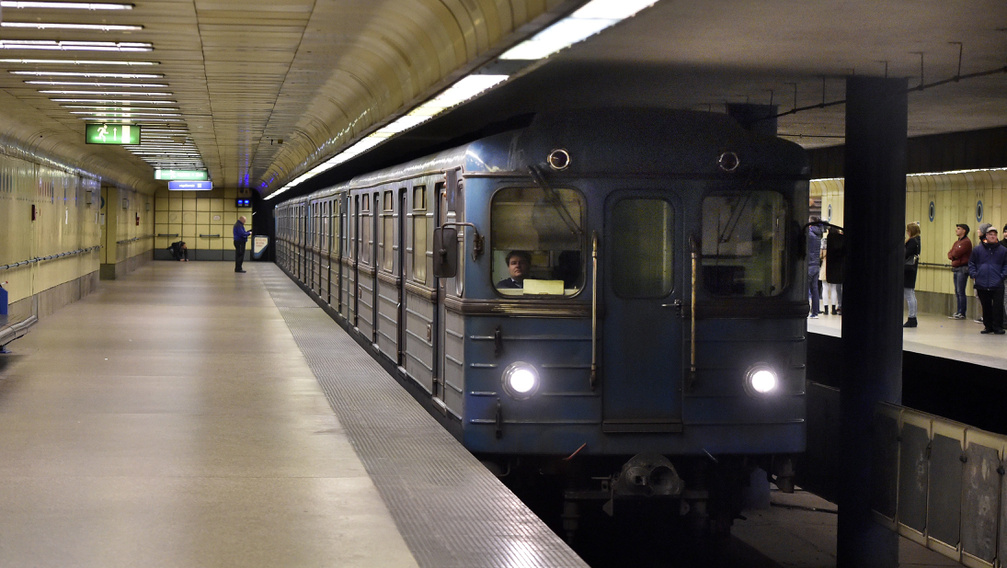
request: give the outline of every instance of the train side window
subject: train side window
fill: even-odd
[[[384,192],[382,198],[382,211],[381,216],[382,232],[379,246],[382,254],[381,263],[382,270],[389,273],[393,271],[394,259],[394,197],[393,192],[389,190]]]
[[[712,194],[703,200],[702,217],[701,273],[704,285],[709,293],[720,296],[766,297],[780,295],[789,284],[787,267],[790,253],[786,236],[789,207],[782,194],[770,191],[741,191]]]
[[[427,265],[428,233],[428,207],[427,192],[425,186],[417,186],[413,187],[412,202],[412,280],[423,285],[427,283]]]
[[[574,295],[583,287],[586,207],[583,196],[575,190],[562,188],[514,187],[500,190],[493,197],[491,215],[492,269],[491,277],[499,293],[506,296],[523,295]],[[527,262],[528,267],[524,273],[511,271],[509,263],[516,258],[515,262]]]
[[[648,198],[633,198],[620,200],[614,206],[612,212],[612,226],[619,228],[610,232],[609,238],[613,240],[611,250],[619,252],[610,260],[614,291],[621,298],[662,298],[671,293],[674,286],[674,211],[670,203],[662,199]]]
[[[366,265],[371,265],[371,248],[374,244],[372,235],[373,219],[371,212],[370,201],[370,194],[364,194],[361,198],[361,209],[359,217],[359,229],[360,233],[359,252],[359,258],[360,262]]]

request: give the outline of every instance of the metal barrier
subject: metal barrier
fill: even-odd
[[[877,452],[883,463],[880,468],[886,490],[875,501],[875,509],[884,523],[903,535],[968,567],[1007,568],[1007,486],[1004,482],[1004,461],[1007,454],[1007,436],[995,434],[908,408],[882,403],[877,414]]]
[[[880,479],[879,488],[871,498],[877,521],[902,535],[967,567],[1007,568],[1007,484],[1004,479],[1007,456],[1007,436],[992,433],[909,408],[884,403],[879,405],[874,424],[875,475]],[[804,461],[798,468],[804,487],[834,502],[841,470],[839,415],[839,389],[808,382],[808,443]]]

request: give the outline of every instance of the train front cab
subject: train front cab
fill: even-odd
[[[806,310],[798,238],[806,184],[792,180],[742,188],[735,182],[690,181],[625,183],[611,180],[573,179],[546,188],[531,180],[470,176],[467,194],[493,196],[479,205],[470,203],[465,216],[477,227],[490,227],[484,263],[463,245],[458,255],[466,280],[464,296],[455,293],[456,279],[447,279],[445,334],[461,343],[462,355],[445,361],[444,381],[464,385],[465,399],[461,408],[463,439],[467,448],[507,469],[517,462],[562,464],[561,468],[582,468],[587,477],[614,472],[608,491],[617,486],[628,496],[677,493],[697,481],[695,470],[731,469],[737,485],[756,463],[779,475],[789,473],[786,457],[804,451],[804,331]],[[514,249],[530,252],[532,272],[520,291],[496,286],[508,276],[506,257]]]

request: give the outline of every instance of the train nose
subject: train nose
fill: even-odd
[[[678,475],[672,463],[663,455],[646,453],[637,455],[624,464],[614,486],[616,493],[626,495],[659,496],[673,496],[680,495],[684,486],[684,482]]]

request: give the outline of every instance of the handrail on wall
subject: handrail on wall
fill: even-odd
[[[83,254],[87,254],[101,249],[101,245],[96,245],[94,246],[45,256],[37,257],[13,263],[2,265],[0,265],[0,270],[5,270],[35,263]]]

